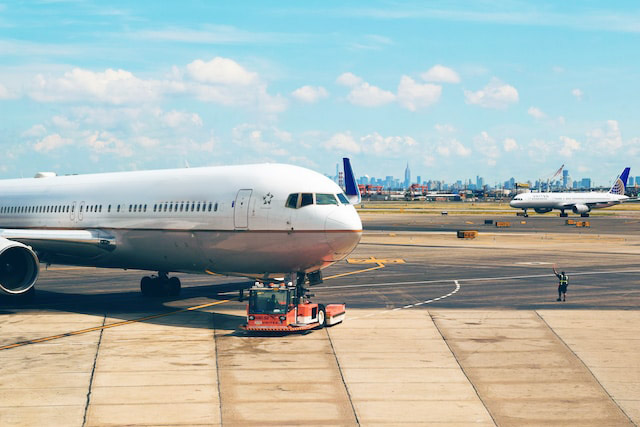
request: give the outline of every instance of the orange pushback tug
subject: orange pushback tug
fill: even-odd
[[[346,313],[346,304],[330,304],[326,306],[312,302],[306,298],[314,295],[305,294],[307,289],[300,285],[295,286],[290,282],[286,283],[264,284],[257,282],[249,291],[249,301],[247,305],[247,322],[241,329],[254,332],[297,332],[334,325],[343,321]]]

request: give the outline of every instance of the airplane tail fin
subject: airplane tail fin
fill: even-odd
[[[345,185],[345,192],[351,204],[357,204],[361,202],[361,196],[350,162],[349,158],[343,158],[344,173]]]
[[[625,193],[628,178],[630,170],[630,167],[626,167],[623,171],[621,175],[615,180],[613,185],[610,190],[609,193],[613,194],[624,195]]]

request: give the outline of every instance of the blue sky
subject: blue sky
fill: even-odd
[[[451,181],[483,175],[489,184],[512,177],[522,180],[548,176],[564,163],[574,179],[589,177],[606,186],[626,165],[640,174],[640,61],[640,6],[635,2],[545,2],[541,1],[407,2],[322,2],[318,1],[242,2],[130,2],[46,1],[0,3],[0,156],[0,177],[32,176],[37,171],[72,173],[264,162],[294,163],[331,174],[343,154],[352,157],[357,175],[402,177],[407,160],[414,176]]]

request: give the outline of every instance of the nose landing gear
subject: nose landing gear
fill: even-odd
[[[181,290],[181,285],[180,280],[176,277],[168,277],[166,272],[159,272],[157,276],[146,276],[141,279],[140,284],[141,293],[146,297],[157,296],[164,296],[174,297],[179,295]]]

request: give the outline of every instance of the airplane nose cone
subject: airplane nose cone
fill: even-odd
[[[347,256],[356,246],[359,242],[362,234],[362,224],[359,216],[353,206],[345,206],[334,209],[327,217],[325,223],[325,234],[329,245],[334,251],[334,258],[341,259]]]

